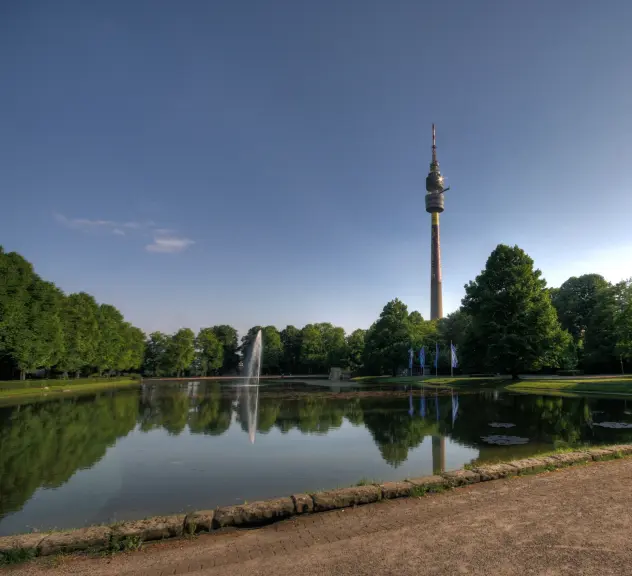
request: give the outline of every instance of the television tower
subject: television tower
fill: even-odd
[[[435,125],[432,124],[432,160],[430,166],[430,171],[426,179],[426,188],[427,192],[425,199],[426,211],[431,214],[431,320],[443,318],[441,263],[440,241],[439,214],[444,211],[444,194],[449,188],[444,188],[444,179],[440,172],[436,151],[436,142]]]

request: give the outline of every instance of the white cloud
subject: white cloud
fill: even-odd
[[[116,233],[123,232],[122,228],[139,230],[153,226],[153,223],[130,222],[120,223],[109,220],[104,220],[80,218],[69,218],[64,215],[59,213],[55,213],[54,217],[57,222],[66,227],[73,229],[78,229],[86,231],[102,229],[120,230]]]
[[[116,223],[106,220],[93,220],[81,218],[68,218],[60,213],[55,213],[54,216],[59,223],[69,228],[89,230],[92,229],[112,227],[116,226]]]
[[[144,236],[152,235],[153,242],[145,246],[146,251],[158,253],[175,253],[182,252],[195,242],[191,239],[179,236],[176,230],[160,228],[153,221],[135,221],[115,222],[117,221],[80,218],[69,218],[59,213],[54,213],[55,220],[64,227],[88,233],[93,232],[102,232],[119,236],[137,235]]]
[[[171,236],[158,236],[154,238],[153,243],[146,246],[146,250],[150,252],[161,253],[175,253],[182,252],[195,242],[192,240],[187,238]]]

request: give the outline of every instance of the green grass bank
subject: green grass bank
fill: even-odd
[[[0,381],[0,401],[33,397],[61,395],[68,393],[86,392],[86,393],[139,385],[142,380],[138,377],[115,377],[111,378],[95,378],[36,380],[24,380]]]
[[[530,377],[514,381],[502,376],[493,378],[477,377],[433,377],[405,376],[403,377],[362,377],[353,380],[355,381],[370,384],[403,384],[417,386],[459,389],[468,389],[493,388],[517,392],[548,393],[546,392],[612,394],[632,394],[632,376],[560,377]]]

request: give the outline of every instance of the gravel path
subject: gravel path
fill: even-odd
[[[392,500],[353,509],[299,517],[260,529],[201,536],[195,539],[149,545],[137,552],[96,559],[70,558],[42,559],[28,565],[4,570],[13,576],[23,575],[128,576],[193,575],[244,576],[267,575],[282,576],[395,574],[399,576],[431,574],[548,575],[629,574],[632,569],[631,511],[632,507],[632,458],[579,466],[539,475],[483,483],[442,494],[416,499]]]

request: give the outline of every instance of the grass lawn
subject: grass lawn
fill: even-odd
[[[632,377],[628,376],[619,376],[621,377],[570,378],[540,379],[527,379],[513,382],[506,386],[506,390],[515,391],[538,392],[556,391],[582,393],[611,393],[632,394]]]
[[[24,380],[0,381],[0,400],[7,399],[60,395],[70,392],[91,392],[129,386],[139,385],[141,381],[137,378],[123,377],[114,377],[112,378],[98,378],[39,380]]]
[[[632,376],[584,377],[554,377],[530,378],[514,381],[504,376],[495,378],[475,377],[425,377],[413,376],[391,377],[386,376],[382,377],[363,377],[352,379],[357,382],[379,384],[403,384],[416,386],[453,388],[464,389],[493,388],[502,388],[509,391],[543,393],[551,392],[574,393],[591,393],[632,394]]]
[[[486,387],[496,387],[508,380],[503,377],[496,378],[482,377],[441,377],[429,376],[425,377],[415,376],[404,376],[396,377],[382,376],[380,377],[364,377],[352,378],[354,382],[370,384],[400,384],[424,386],[449,387],[459,388]]]

